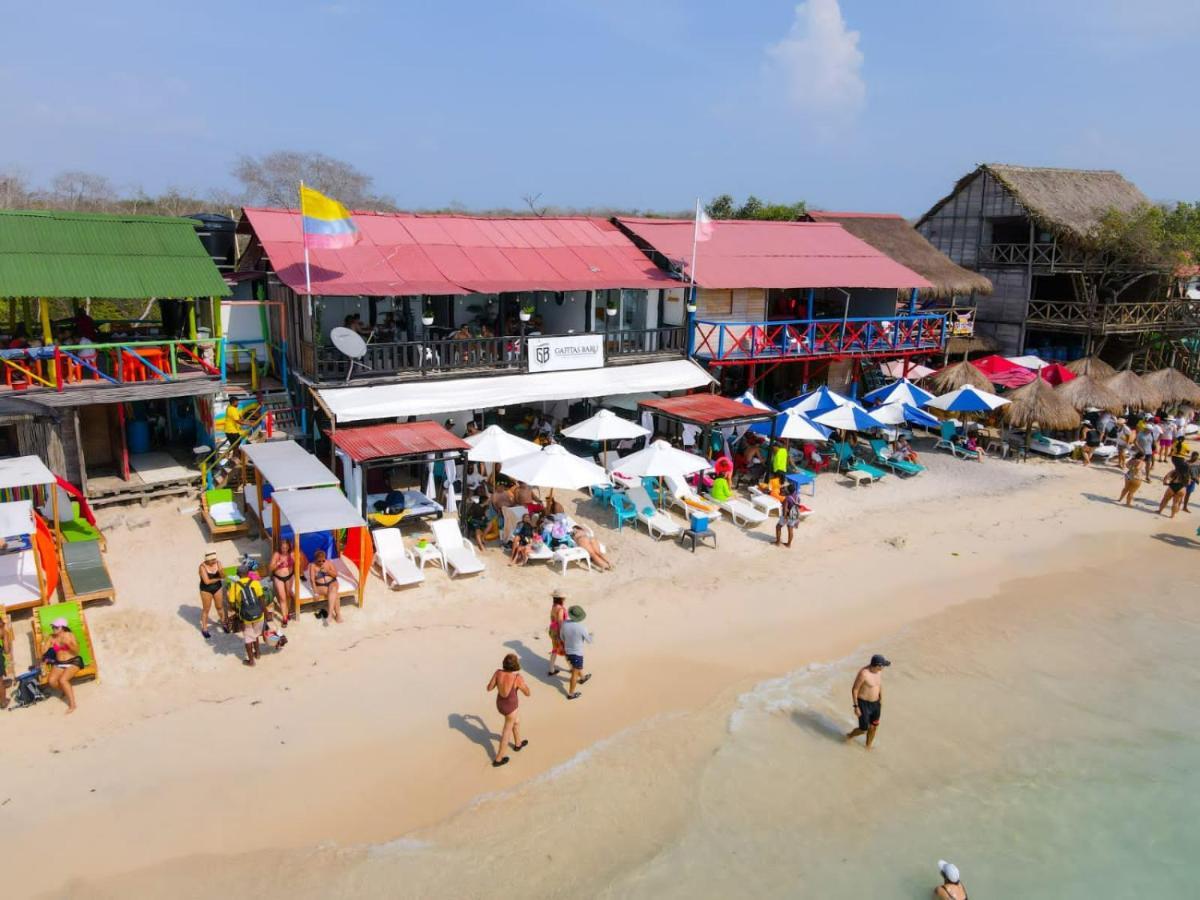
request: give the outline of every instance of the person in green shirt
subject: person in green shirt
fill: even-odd
[[[723,474],[715,478],[710,490],[710,495],[715,502],[722,503],[728,501],[732,496],[732,492],[728,480]]]
[[[783,475],[787,474],[788,468],[788,459],[789,455],[788,440],[784,439],[771,450],[771,473]]]

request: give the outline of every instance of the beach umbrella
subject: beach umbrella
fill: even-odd
[[[1118,413],[1122,412],[1125,405],[1120,396],[1101,382],[1087,375],[1073,376],[1073,380],[1056,388],[1054,392],[1079,412],[1092,408]]]
[[[1044,380],[1054,386],[1059,386],[1075,379],[1078,375],[1059,363],[1051,363],[1039,370],[1037,374]]]
[[[1026,446],[1028,447],[1032,426],[1036,424],[1051,430],[1066,430],[1078,427],[1081,420],[1078,410],[1061,394],[1061,389],[1056,389],[1039,377],[1029,384],[1013,391],[1009,395],[1011,402],[1003,409],[1003,416],[1010,426],[1026,429]]]
[[[928,402],[934,395],[918,387],[909,380],[904,378],[865,394],[863,398],[864,401],[881,405],[896,402],[906,403],[915,406],[921,406]]]
[[[854,403],[854,401],[829,389],[824,385],[816,389],[779,405],[781,411],[794,408],[811,417],[817,414],[828,411],[840,406]]]
[[[928,413],[914,405],[900,401],[894,401],[880,406],[870,411],[873,417],[886,425],[896,426],[906,423],[923,426],[927,428],[939,428],[940,421]]]
[[[939,392],[948,392],[967,385],[971,385],[982,390],[989,391],[994,388],[994,384],[975,366],[969,362],[965,361],[950,365],[936,372],[930,379],[930,387]]]
[[[540,450],[539,445],[506,432],[497,425],[491,425],[477,434],[466,437],[465,440],[470,446],[467,456],[470,461],[489,463],[504,463],[509,459]]]
[[[1165,403],[1186,403],[1195,404],[1200,403],[1200,386],[1185,374],[1174,368],[1164,368],[1143,376],[1143,381],[1153,389],[1157,390]]]
[[[1118,374],[1116,369],[1096,356],[1090,356],[1077,359],[1067,364],[1065,368],[1077,375],[1088,375],[1100,381]]]
[[[868,431],[884,427],[884,423],[856,404],[846,404],[813,417],[813,422],[826,427],[844,431]]]
[[[967,385],[936,397],[926,405],[950,413],[989,413],[1011,402],[989,392]]]
[[[624,475],[635,477],[643,476],[652,477],[676,476],[681,478],[711,468],[711,463],[704,457],[673,447],[663,439],[652,442],[648,447],[618,459],[613,469]]]
[[[827,440],[829,436],[829,430],[814,422],[802,412],[793,408],[784,411],[776,421],[778,427],[776,437],[782,439],[821,442]]]
[[[1031,381],[1036,375],[1029,369],[996,354],[992,354],[970,361],[978,369],[994,384],[1012,387],[1018,387]]]
[[[773,413],[777,412],[774,408],[759,399],[752,390],[748,389],[735,399],[742,404],[759,411]],[[770,436],[773,432],[775,420],[761,422],[757,422],[745,427],[740,431],[739,435],[749,431],[762,435]]]
[[[577,490],[594,485],[609,484],[609,477],[603,468],[588,460],[574,455],[560,445],[551,444],[534,452],[512,458],[504,463],[505,474],[534,487],[547,488],[552,492],[556,489]]]
[[[1133,410],[1140,410],[1151,411],[1156,409],[1164,402],[1160,392],[1130,370],[1124,370],[1109,378],[1102,381],[1103,384],[1117,394],[1125,405]]]
[[[908,363],[906,372],[905,360],[900,359],[882,363],[880,369],[887,376],[893,378],[908,378],[914,381],[919,381],[935,373],[935,370],[925,366],[910,362]]]
[[[1034,355],[1017,356],[1006,357],[1007,361],[1014,364],[1030,370],[1035,371],[1046,367],[1051,364]]]
[[[611,440],[619,440],[632,439],[644,436],[649,433],[647,429],[636,423],[623,418],[607,409],[601,409],[589,418],[566,428],[561,432],[564,436],[576,439],[605,442]]]

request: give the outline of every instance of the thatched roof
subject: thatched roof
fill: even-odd
[[[1154,388],[1130,370],[1125,370],[1103,381],[1104,385],[1116,393],[1128,407],[1134,410],[1152,411],[1158,408],[1164,402],[1161,394]]]
[[[1056,393],[1068,402],[1077,410],[1082,411],[1092,408],[1118,413],[1123,411],[1125,404],[1123,399],[1115,392],[1100,381],[1088,375],[1079,375],[1073,379],[1056,387]]]
[[[1078,427],[1081,422],[1081,416],[1074,406],[1060,394],[1062,388],[1054,388],[1042,378],[1035,378],[1032,382],[1008,393],[1007,397],[1011,402],[1001,409],[1005,420],[1014,427],[1028,429],[1036,424],[1048,430],[1064,430]]]
[[[1066,368],[1075,374],[1081,376],[1085,375],[1097,379],[1107,379],[1117,374],[1117,370],[1097,356],[1090,356],[1077,359],[1067,364]]]
[[[1165,403],[1188,403],[1195,404],[1200,403],[1200,385],[1175,368],[1165,368],[1143,376],[1143,382],[1159,392]]]
[[[932,389],[939,393],[947,393],[969,384],[977,388],[991,392],[995,392],[995,385],[976,367],[972,363],[964,361],[950,365],[929,376],[927,380]]]
[[[1115,208],[1124,212],[1131,212],[1150,203],[1149,199],[1134,185],[1117,172],[1108,170],[1088,170],[1033,167],[990,163],[981,165],[956,183],[951,193],[933,206],[919,221],[918,226],[935,213],[972,180],[985,172],[990,174],[1013,195],[1038,225],[1057,235],[1078,240],[1089,237],[1097,228],[1103,215],[1110,209]]]
[[[934,246],[901,216],[892,214],[855,213],[812,211],[807,216],[814,221],[834,222],[841,225],[844,229],[902,265],[918,273],[932,283],[933,289],[923,289],[922,295],[935,298],[949,298],[956,295],[964,296],[973,293],[992,294],[993,286],[989,279],[980,274],[958,266]]]

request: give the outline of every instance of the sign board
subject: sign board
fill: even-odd
[[[528,354],[528,365],[530,373],[597,368],[604,367],[604,343],[602,334],[580,334],[549,337],[530,337],[526,339]]]

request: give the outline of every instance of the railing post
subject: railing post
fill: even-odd
[[[170,370],[172,378],[177,377],[177,343],[173,340],[169,345],[169,352]]]
[[[219,367],[221,384],[225,384],[227,380],[227,338],[221,337],[218,347],[220,358],[220,365]]]
[[[54,346],[54,371],[53,373],[56,385],[56,390],[61,393],[64,389],[63,381],[64,383],[61,352],[59,347],[56,343]]]
[[[125,379],[124,377],[125,371],[122,348],[118,344],[115,355],[117,379],[119,383],[124,383]]]
[[[724,343],[727,326],[720,324],[716,326],[719,328],[718,336],[717,359],[724,359]]]

